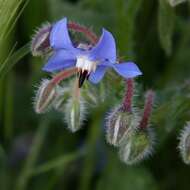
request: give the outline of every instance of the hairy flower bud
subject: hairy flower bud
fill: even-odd
[[[57,86],[56,90],[57,94],[57,95],[54,102],[53,101],[53,106],[55,110],[62,112],[65,108],[64,106],[65,106],[66,101],[70,95],[69,92],[69,88],[65,87]]]
[[[79,130],[81,127],[84,120],[85,112],[85,103],[83,99],[82,101],[82,98],[77,99],[71,98],[71,100],[70,98],[65,106],[65,119],[67,123],[69,131],[70,130],[72,131],[70,132],[75,132]]]
[[[44,25],[40,28],[39,28],[34,36],[33,35],[31,46],[31,51],[33,56],[42,56],[49,52],[50,50],[50,43],[49,38],[52,26],[49,24],[45,24],[47,25]]]
[[[43,113],[47,111],[51,107],[54,100],[57,95],[56,89],[56,85],[53,83],[49,81],[51,80],[46,79],[42,81],[36,94],[35,100],[34,102],[34,106],[36,113]]]
[[[185,2],[187,0],[168,0],[169,4],[172,6],[176,6],[181,3]]]
[[[184,163],[189,164],[190,164],[190,122],[188,122],[186,127],[183,129],[179,139],[180,140],[179,144],[179,148],[181,156],[184,162]]]
[[[125,139],[133,133],[139,124],[139,118],[136,113],[137,112],[132,113],[127,111],[124,111],[121,106],[119,106],[111,113],[107,120],[106,127],[107,133],[106,138],[109,143],[115,146],[119,146],[122,142]]]
[[[153,131],[150,130],[150,128],[145,129],[141,129],[139,128],[135,133],[128,138],[126,140],[120,147],[119,152],[120,159],[129,165],[137,163],[142,160],[149,156],[152,152],[153,147],[154,143],[154,135]]]

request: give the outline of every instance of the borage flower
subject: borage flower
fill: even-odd
[[[81,87],[85,79],[87,79],[93,83],[98,83],[103,77],[105,73],[108,68],[113,68],[117,73],[125,78],[132,78],[142,74],[137,65],[132,62],[128,62],[118,63],[116,55],[116,47],[114,38],[111,33],[104,29],[100,38],[96,45],[93,47],[87,44],[79,44],[75,47],[72,42],[69,35],[67,24],[67,19],[63,17],[63,19],[54,24],[50,34],[50,44],[54,52],[43,69],[45,71],[52,72],[67,69],[65,68],[77,67],[79,74],[79,88]]]

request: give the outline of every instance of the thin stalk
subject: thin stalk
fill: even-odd
[[[78,24],[74,22],[69,22],[68,24],[68,28],[77,32],[81,32],[82,33],[90,40],[93,45],[97,43],[98,39],[98,37],[93,31],[86,27]]]
[[[50,82],[55,85],[58,84],[60,84],[58,83],[65,79],[73,75],[78,71],[76,67],[70,69],[64,70],[60,72],[56,75],[54,76]]]
[[[132,112],[132,104],[134,92],[134,83],[133,79],[127,79],[126,82],[126,90],[123,102],[123,110],[128,112]]]
[[[154,100],[155,94],[152,90],[149,90],[146,94],[146,98],[145,102],[144,111],[142,119],[140,123],[140,128],[143,129],[147,127],[148,125],[148,124],[152,110]]]

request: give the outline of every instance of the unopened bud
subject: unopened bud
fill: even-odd
[[[33,56],[42,56],[49,52],[51,48],[50,47],[50,42],[49,38],[52,27],[50,24],[47,24],[38,29],[36,33],[32,39],[31,50]]]
[[[70,132],[75,132],[79,130],[81,127],[84,120],[85,112],[85,102],[80,98],[74,99],[76,98],[71,98],[67,103],[65,107],[65,119],[67,123],[69,131],[70,130],[72,131]]]
[[[56,91],[56,85],[53,83],[49,81],[51,80],[46,79],[42,81],[36,94],[35,101],[34,100],[34,105],[36,113],[43,113],[49,110],[49,109],[52,105],[53,101],[54,101],[57,94]]]
[[[115,146],[119,146],[122,142],[125,139],[129,136],[133,135],[132,134],[138,126],[139,124],[139,118],[136,113],[136,112],[133,113],[126,111],[123,110],[122,107],[117,107],[110,115],[108,118],[106,125],[107,134],[106,137],[107,141],[111,144]]]
[[[127,164],[130,165],[137,163],[148,157],[152,153],[154,142],[154,135],[153,131],[150,130],[150,128],[146,129],[139,129],[122,144],[119,150],[119,155],[121,160]]]
[[[190,122],[188,122],[186,127],[183,130],[180,136],[179,148],[182,159],[183,159],[184,163],[189,164],[190,164]]]
[[[177,6],[177,5],[186,1],[188,0],[168,0],[169,4],[172,6]]]
[[[53,106],[55,110],[62,112],[65,108],[65,105],[66,101],[69,97],[70,96],[69,89],[66,87],[57,86],[56,90],[57,94],[54,103],[53,101]]]

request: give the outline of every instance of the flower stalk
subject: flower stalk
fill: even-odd
[[[98,36],[91,30],[88,28],[84,26],[82,26],[74,22],[69,22],[68,24],[68,28],[77,32],[83,33],[91,42],[94,46],[96,44],[98,40]]]
[[[146,97],[144,109],[143,116],[140,123],[139,128],[144,129],[146,128],[150,119],[150,117],[152,110],[154,100],[155,96],[155,93],[151,90],[150,90],[146,93]]]
[[[134,80],[132,79],[127,79],[126,82],[126,92],[124,97],[123,106],[123,110],[128,112],[132,112],[132,104],[134,92]]]
[[[52,78],[51,83],[55,85],[58,84],[63,80],[70,77],[75,74],[76,74],[78,70],[76,69],[78,68],[73,68],[65,70],[64,70],[60,72]]]

